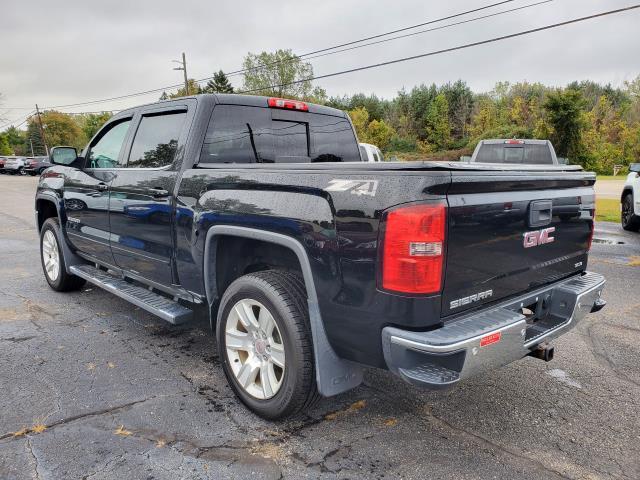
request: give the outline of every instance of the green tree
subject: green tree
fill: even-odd
[[[0,155],[11,155],[14,153],[13,150],[10,145],[6,134],[2,133],[0,133]]]
[[[313,89],[311,79],[313,75],[313,68],[310,62],[305,62],[294,54],[291,50],[278,50],[272,53],[263,52],[259,54],[248,53],[243,62],[244,75],[243,90],[253,94],[298,99],[306,99],[312,95]]]
[[[3,132],[3,134],[7,140],[7,141],[12,152],[18,155],[24,155],[31,152],[28,148],[28,139],[25,131],[12,126]]]
[[[387,150],[391,140],[396,134],[395,130],[383,120],[372,120],[367,127],[367,137],[371,143],[379,147],[383,151]]]
[[[476,110],[474,113],[470,130],[471,136],[477,139],[482,136],[484,132],[494,129],[498,126],[498,117],[497,108],[493,100],[488,95],[484,95],[479,97],[476,103]]]
[[[451,143],[451,128],[449,120],[449,107],[447,99],[445,95],[441,93],[435,97],[428,110],[425,117],[425,124],[426,138],[429,144],[436,146],[439,149],[448,149]]]
[[[78,117],[78,121],[79,125],[83,132],[85,139],[85,141],[89,141],[106,122],[111,118],[112,114],[109,112],[103,112],[99,113],[92,113],[84,114]]]
[[[206,86],[202,89],[202,93],[234,93],[234,89],[230,82],[228,78],[222,70],[220,70],[214,74],[212,79],[207,82]]]
[[[559,90],[548,94],[544,107],[547,114],[548,121],[553,130],[552,142],[559,157],[577,158],[580,156],[582,128],[583,124],[582,113],[585,103],[580,91],[572,89],[567,89],[563,91]]]
[[[369,114],[367,110],[363,107],[359,107],[355,109],[348,112],[356,132],[359,142],[369,143],[368,131],[369,121]]]
[[[460,140],[466,136],[470,120],[474,102],[473,93],[466,83],[461,79],[452,84],[448,83],[440,88],[438,91],[446,96],[449,107],[449,120],[453,137]]]
[[[202,93],[201,89],[199,85],[195,79],[188,79],[187,84],[189,90],[187,94],[184,86],[176,91],[178,92],[169,93],[168,98],[173,99],[192,95],[196,95]]]
[[[70,115],[55,111],[46,111],[41,114],[42,122],[47,144],[50,147],[58,145],[66,145],[73,146],[77,148],[83,148],[85,143],[85,136],[77,121]],[[28,122],[27,133],[27,138],[37,139],[34,143],[34,153],[45,154],[36,117],[32,117]]]

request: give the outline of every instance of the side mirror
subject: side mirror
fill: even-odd
[[[630,163],[629,170],[630,172],[639,173],[640,175],[640,163],[632,163],[631,165]]]
[[[51,149],[50,154],[50,162],[55,165],[60,165],[69,166],[78,158],[77,151],[74,147],[64,146],[56,146]]]

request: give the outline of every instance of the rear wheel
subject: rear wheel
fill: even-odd
[[[640,230],[640,218],[634,214],[634,205],[633,194],[629,193],[623,199],[622,203],[621,220],[622,228],[628,231],[636,231]]]
[[[304,285],[300,277],[294,274],[274,270],[245,275],[232,283],[222,297],[218,317],[217,338],[221,361],[226,376],[233,391],[244,404],[258,415],[268,419],[276,419],[290,416],[310,407],[319,397],[316,386],[312,344],[308,318],[308,310]]]
[[[76,290],[80,288],[85,284],[85,280],[79,277],[67,273],[61,246],[63,240],[60,230],[59,222],[57,218],[50,218],[45,221],[41,230],[40,241],[40,245],[41,261],[45,278],[52,289],[60,292]]]

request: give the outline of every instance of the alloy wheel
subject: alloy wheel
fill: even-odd
[[[285,369],[285,352],[283,340],[276,322],[270,311],[261,303],[252,299],[242,299],[236,303],[230,311],[226,322],[225,333],[225,344],[228,361],[232,371],[238,383],[247,393],[255,398],[263,400],[269,399],[276,395],[283,382]]]
[[[55,282],[58,278],[60,271],[60,260],[58,247],[56,238],[54,234],[51,230],[47,230],[43,236],[42,245],[42,256],[45,269],[47,275],[51,281]]]

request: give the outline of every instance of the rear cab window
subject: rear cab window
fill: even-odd
[[[554,164],[549,146],[546,144],[481,144],[475,161],[481,163],[530,164]]]
[[[323,162],[360,162],[361,158],[353,128],[346,118],[331,115],[275,109],[263,107],[234,105],[217,105],[214,110],[207,129],[199,162],[203,164],[220,163],[300,163]]]

